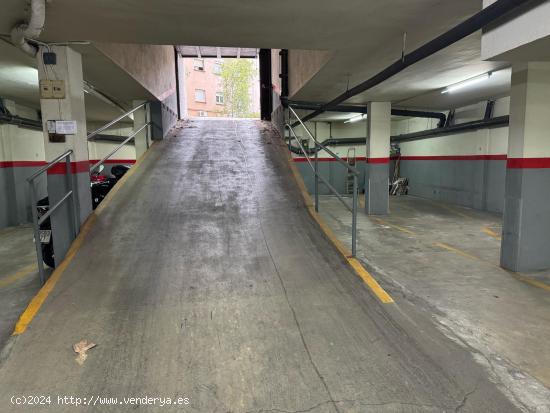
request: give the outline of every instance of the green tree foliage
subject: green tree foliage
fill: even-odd
[[[225,115],[232,117],[248,117],[250,114],[250,107],[251,103],[250,94],[250,88],[253,75],[253,62],[249,59],[225,59],[222,65],[221,75],[223,88],[225,108]]]

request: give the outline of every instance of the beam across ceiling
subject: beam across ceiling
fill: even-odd
[[[226,47],[189,46],[188,45],[178,45],[174,47],[183,58],[215,58],[219,59],[226,58],[258,58],[258,49],[254,48]]]
[[[303,118],[304,122],[312,119],[324,112],[328,111],[349,99],[376,86],[412,65],[426,58],[483,28],[508,14],[520,7],[536,0],[498,0],[493,3],[456,26],[408,54],[404,54],[401,58],[372,77],[341,94],[329,102],[321,105],[321,107]]]

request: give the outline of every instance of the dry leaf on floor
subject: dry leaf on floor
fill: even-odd
[[[75,360],[79,365],[83,365],[84,362],[87,358],[87,351],[95,347],[97,345],[94,343],[90,343],[89,344],[87,340],[83,340],[73,345],[73,348],[74,352],[78,354],[77,358]]]

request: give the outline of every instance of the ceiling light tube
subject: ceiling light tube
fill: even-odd
[[[364,114],[362,114],[352,117],[344,122],[345,123],[354,123],[362,120],[363,118],[364,120]]]
[[[447,87],[441,92],[442,94],[451,93],[463,88],[467,87],[485,80],[489,79],[491,75],[491,72],[484,74],[455,84]]]

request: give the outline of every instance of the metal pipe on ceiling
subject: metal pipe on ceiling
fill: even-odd
[[[460,40],[492,23],[520,7],[535,0],[498,0],[456,26],[420,47],[407,54],[377,74],[367,80],[348,90],[313,112],[305,116],[302,121],[308,121],[353,97],[376,86],[414,64],[455,43]]]
[[[31,0],[31,14],[28,23],[17,24],[11,31],[11,40],[13,44],[21,49],[30,56],[35,57],[38,51],[37,47],[29,43],[27,39],[34,39],[40,36],[44,26],[46,10],[45,0]]]
[[[427,118],[439,119],[438,127],[443,127],[446,121],[446,115],[441,112],[425,111],[404,109],[392,108],[391,115],[397,116]],[[293,101],[285,99],[281,99],[284,106],[291,105],[294,109],[311,110],[316,110],[320,108],[322,104],[304,101]],[[339,105],[329,110],[333,112],[358,113],[367,114],[367,108],[365,105],[361,106],[355,105]]]
[[[0,113],[0,124],[9,124],[24,128],[35,130],[39,130],[42,131],[42,125],[41,121],[25,118],[20,117],[15,115]]]
[[[454,125],[417,132],[409,133],[410,134],[395,135],[390,138],[391,142],[404,142],[425,139],[432,137],[436,137],[449,135],[489,128],[505,127],[509,125],[509,115],[489,119],[485,119]]]
[[[483,119],[450,126],[442,127],[411,133],[391,136],[390,141],[397,143],[427,139],[433,137],[446,136],[465,132],[469,132],[481,129],[504,127],[509,125],[509,115],[487,119]],[[321,143],[325,146],[341,146],[364,145],[366,137],[359,137],[357,138],[329,138]],[[312,155],[315,153],[315,149],[310,147],[309,154]],[[291,149],[291,151],[297,154],[302,152]]]

